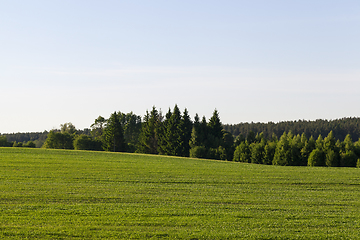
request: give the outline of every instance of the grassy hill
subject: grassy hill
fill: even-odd
[[[118,238],[129,239],[314,239],[359,239],[360,221],[360,170],[353,168],[330,168],[284,167],[148,155],[97,152],[13,148],[0,148],[0,238],[23,239],[75,239]]]

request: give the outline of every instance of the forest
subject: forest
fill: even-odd
[[[360,118],[346,118],[335,120],[298,121],[274,123],[242,123],[234,125],[222,124],[216,108],[209,120],[196,114],[192,121],[186,108],[182,113],[176,104],[173,109],[169,109],[165,115],[154,107],[142,117],[132,113],[113,112],[108,119],[100,116],[96,119],[89,129],[79,130],[71,123],[64,123],[57,129],[40,133],[17,133],[0,135],[0,146],[7,147],[38,147],[58,149],[92,150],[98,151],[131,152],[223,160],[241,162],[272,165],[347,167],[360,167],[360,140],[353,142],[360,137]]]
[[[258,123],[250,122],[252,123],[226,124],[224,125],[224,129],[229,132],[236,136],[242,135],[246,137],[251,131],[256,133],[263,133],[266,138],[270,137],[274,134],[279,138],[283,133],[291,131],[295,135],[304,133],[307,138],[313,137],[316,138],[320,135],[325,136],[332,130],[334,137],[338,140],[344,140],[347,134],[350,134],[353,139],[360,139],[360,118],[343,118],[341,119],[329,120],[325,120],[319,119],[315,121],[297,120],[299,121],[285,121],[277,123],[270,122],[266,123]]]

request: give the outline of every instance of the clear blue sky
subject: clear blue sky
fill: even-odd
[[[143,116],[154,105],[165,112],[177,103],[181,110],[186,107],[192,117],[196,113],[209,118],[216,107],[223,123],[260,122],[306,119],[333,119],[360,115],[360,0],[225,0],[221,1],[203,0],[145,1],[71,0],[0,0],[0,86],[1,94],[0,117],[0,133],[44,131],[59,127],[62,123],[71,122],[79,129],[88,128],[100,114],[107,118],[113,111],[130,112]]]

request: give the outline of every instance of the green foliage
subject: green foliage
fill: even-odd
[[[193,158],[207,158],[208,155],[207,150],[204,146],[195,146],[190,149],[190,157]]]
[[[310,154],[315,148],[315,141],[313,137],[312,136],[308,139],[310,140],[306,140],[305,143],[304,147],[301,149],[301,153],[300,151],[302,161],[302,165],[307,165]]]
[[[185,109],[182,116],[181,121],[180,127],[181,131],[181,144],[182,142],[181,148],[182,146],[181,152],[181,156],[188,157],[190,153],[190,143],[189,145],[192,136],[192,132],[193,124],[188,113],[187,109],[185,107]]]
[[[181,128],[182,124],[181,121],[182,119],[180,111],[177,105],[176,104],[172,113],[170,113],[170,109],[165,121],[163,125],[162,140],[160,145],[159,143],[159,149],[161,149],[160,153],[167,155],[176,156],[181,156],[183,153],[183,133]]]
[[[338,167],[339,165],[339,157],[337,153],[333,150],[329,149],[330,150],[327,150],[325,157],[325,165],[329,167]]]
[[[124,113],[118,112],[118,117],[119,115],[120,122],[124,131],[124,137],[125,143],[129,145],[130,146],[134,146],[138,144],[138,141],[141,130],[141,126],[142,122],[141,121],[141,117],[136,115],[132,112],[126,114]]]
[[[264,159],[263,164],[270,165],[271,165],[274,158],[276,147],[277,143],[272,141],[268,141],[264,148]]]
[[[233,157],[235,148],[234,141],[234,137],[228,132],[224,130],[222,130],[223,135],[222,140],[222,146],[220,147],[224,148],[224,149],[226,153],[226,160],[231,161],[233,160]]]
[[[71,135],[76,134],[77,131],[75,126],[70,122],[69,123],[65,123],[60,125],[60,129],[61,133],[67,133]]]
[[[333,134],[333,131],[330,131],[328,135],[324,140],[323,142],[323,146],[325,151],[330,150],[335,150],[336,146],[336,140]]]
[[[233,161],[238,162],[244,162],[248,163],[251,162],[251,154],[250,147],[247,141],[243,142],[241,142],[240,145],[237,146],[235,150],[234,155]]]
[[[50,131],[46,140],[43,146],[43,148],[60,149],[73,149],[73,136],[66,132],[65,133],[57,132],[53,130],[51,131]]]
[[[10,147],[14,144],[9,142],[21,142],[25,143],[31,141],[35,143],[36,147],[40,148],[46,140],[48,133],[49,132],[45,131],[43,132],[33,132],[29,133],[29,132],[24,133],[20,133],[4,134],[3,137],[6,137],[8,144],[7,142],[6,146]],[[1,144],[1,139],[0,141],[0,146]]]
[[[142,124],[142,129],[139,138],[139,140],[136,152],[140,153],[157,154],[158,152],[159,131],[161,131],[160,126],[161,121],[160,116],[154,105],[150,114],[147,111]]]
[[[304,146],[302,141],[301,140],[301,136],[299,135],[297,135],[293,137],[290,143],[291,153],[291,157],[289,160],[289,165],[294,166],[298,166],[305,165],[306,167],[306,163],[302,162],[301,151]],[[289,135],[288,137],[290,137]]]
[[[191,136],[189,147],[194,148],[200,146],[205,148],[207,152],[206,158],[223,160],[227,160],[231,161],[233,159],[234,145],[234,141],[232,136],[228,132],[224,131],[219,117],[218,111],[215,109],[212,116],[207,124],[205,117],[204,116],[200,124],[198,115],[196,114]],[[190,149],[190,156],[192,151]]]
[[[36,147],[36,145],[33,141],[29,141],[25,143],[24,142],[23,147],[34,148]]]
[[[212,116],[209,120],[208,127],[208,138],[210,134],[210,136],[216,141],[210,141],[209,144],[210,147],[216,147],[216,148],[220,145],[219,143],[221,140],[223,136],[222,129],[223,131],[223,128],[220,120],[218,111],[215,109]],[[215,142],[218,141],[218,143]]]
[[[356,143],[355,141],[354,147],[354,151],[356,155],[360,157],[360,138]]]
[[[280,165],[282,166],[289,165],[289,161],[291,158],[291,146],[288,137],[288,135],[284,132],[277,144],[275,152],[273,161],[273,165]]]
[[[216,158],[214,159],[223,160],[230,160],[228,159],[232,160],[227,156],[227,152],[225,148],[221,146],[219,146],[216,150]]]
[[[250,154],[251,163],[262,164],[264,160],[265,156],[264,157],[265,153],[264,147],[265,149],[265,144],[263,143],[253,143],[249,145],[251,146],[250,147],[251,155]]]
[[[115,112],[114,112],[107,121],[106,125],[103,132],[103,146],[104,150],[108,151],[119,152],[125,151],[126,149],[123,130],[122,126],[120,122],[119,115]]]
[[[107,120],[104,117],[100,116],[99,116],[91,126],[91,135],[92,135],[94,139],[101,140],[102,140],[103,135],[103,131]]]
[[[249,130],[251,131],[247,134],[247,139],[246,139],[248,142],[250,144],[256,141],[256,135],[253,131]]]
[[[82,134],[77,136],[76,136],[73,143],[74,145],[74,149],[77,150],[90,150],[101,151],[102,149],[102,142],[99,140],[93,139],[92,137]]]
[[[341,153],[340,156],[340,166],[343,167],[355,167],[357,162],[358,156],[357,157],[353,150],[348,150],[346,151]]]
[[[7,141],[7,137],[5,136],[0,136],[0,147],[10,147],[13,145]]]
[[[333,131],[333,137],[337,140],[343,141],[347,134],[351,135],[353,139],[360,139],[360,117],[355,118],[345,118],[333,120],[321,120],[321,119],[314,121],[299,120],[297,121],[285,121],[277,123],[270,122],[266,123],[253,123],[255,122],[248,123],[244,123],[234,124],[230,125],[226,124],[223,126],[225,130],[230,132],[232,135],[237,136],[241,134],[246,137],[252,130],[255,134],[263,132],[264,136],[268,139],[272,138],[273,133],[278,139],[285,132],[291,131],[294,135],[303,134],[308,138],[313,135],[316,140],[319,135],[325,136],[331,131]]]
[[[21,142],[19,142],[19,143],[15,141],[12,146],[13,147],[23,147],[23,143]]]
[[[325,159],[323,150],[321,149],[315,148],[311,153],[308,160],[308,166],[325,166]]]

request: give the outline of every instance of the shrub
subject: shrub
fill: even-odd
[[[75,139],[73,145],[74,143],[74,149],[79,150],[102,150],[102,145],[101,141],[92,139],[90,136],[85,135],[81,134],[83,135],[78,135]]]
[[[190,149],[190,157],[195,158],[206,158],[207,156],[207,151],[205,147],[203,146],[196,146]]]

